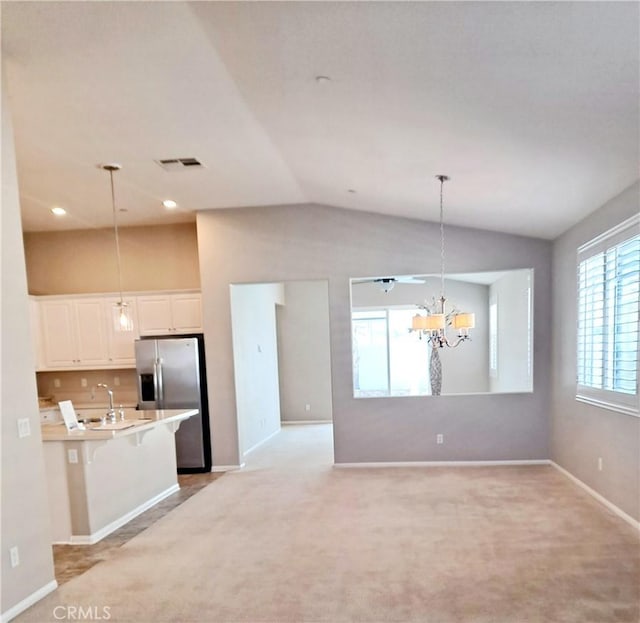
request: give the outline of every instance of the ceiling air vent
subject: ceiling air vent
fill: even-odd
[[[189,169],[202,168],[203,164],[198,159],[191,157],[187,158],[160,159],[155,161],[157,164],[167,171],[183,171]]]

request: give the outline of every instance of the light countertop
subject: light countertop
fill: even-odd
[[[199,414],[198,409],[145,410],[124,409],[125,416],[124,420],[116,419],[116,425],[125,425],[126,427],[111,430],[108,423],[104,426],[98,423],[87,424],[85,430],[67,431],[64,423],[42,424],[42,441],[81,441],[104,440],[120,437],[145,431],[162,423],[167,424],[176,423]]]

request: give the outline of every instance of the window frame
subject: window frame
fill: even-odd
[[[615,411],[640,418],[640,338],[636,345],[636,388],[633,394],[580,384],[578,375],[580,342],[580,302],[581,294],[580,271],[582,263],[602,253],[606,253],[611,250],[640,235],[640,214],[633,216],[577,248],[576,261],[576,348],[575,353],[576,361],[576,400],[602,408]],[[638,323],[638,330],[640,335],[640,317]],[[606,293],[603,304],[607,303]]]

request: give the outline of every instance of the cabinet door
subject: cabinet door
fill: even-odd
[[[179,295],[173,295],[171,299],[172,307],[172,326],[175,332],[186,333],[200,332],[202,329],[201,306],[201,298],[199,294],[181,294]]]
[[[77,361],[81,366],[89,365],[108,364],[108,354],[106,330],[106,326],[101,299],[87,299],[74,301],[77,339]]]
[[[41,332],[43,343],[43,357],[45,366],[51,368],[60,368],[78,366],[75,339],[75,319],[73,302],[69,300],[56,301],[41,301],[40,306]]]
[[[157,335],[170,333],[172,328],[171,313],[171,297],[168,295],[160,295],[137,297],[137,307],[140,335]]]
[[[106,321],[109,364],[119,364],[125,366],[135,366],[135,340],[139,335],[139,324],[135,299],[124,299],[129,306],[132,314],[134,327],[133,331],[129,332],[116,331],[113,316],[113,306],[119,301],[118,297],[113,299],[106,299],[102,302]]]

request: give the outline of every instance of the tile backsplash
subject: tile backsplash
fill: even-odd
[[[108,396],[105,389],[96,386],[100,383],[104,383],[114,392],[114,405],[134,406],[137,402],[137,388],[136,371],[132,369],[114,369],[108,370],[59,371],[55,372],[37,372],[38,397],[47,398],[54,404],[62,400],[71,400],[75,405],[87,407],[91,406],[100,407],[108,405]]]

